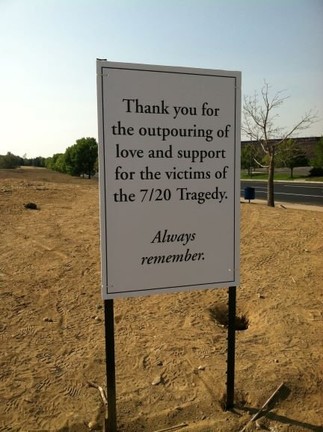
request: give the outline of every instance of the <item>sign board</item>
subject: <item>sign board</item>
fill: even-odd
[[[97,60],[99,147],[100,202],[102,293],[104,300],[124,296],[145,295],[195,289],[231,286],[239,284],[239,237],[241,73],[237,72],[189,68],[117,63]]]

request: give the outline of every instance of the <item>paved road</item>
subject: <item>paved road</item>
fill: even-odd
[[[323,206],[323,183],[285,182],[275,182],[274,188],[275,194],[275,201],[313,205]],[[245,181],[241,180],[241,197],[244,197],[244,187],[255,187],[255,195],[256,199],[266,199],[267,182],[259,181]]]

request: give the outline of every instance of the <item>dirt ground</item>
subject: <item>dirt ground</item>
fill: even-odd
[[[266,430],[273,432],[323,431],[323,299],[323,211],[277,206],[273,209],[259,203],[241,203],[241,284],[237,290],[238,315],[248,319],[248,329],[236,333],[236,361],[235,410],[227,412],[223,410],[226,375],[227,330],[213,319],[225,311],[228,295],[227,288],[115,300],[115,324],[118,428],[120,432],[153,432],[158,430],[192,432],[239,432],[282,382],[284,387],[266,413],[248,426],[247,431]],[[88,383],[106,388],[103,302],[100,291],[98,183],[94,180],[78,179],[41,169],[0,170],[0,432],[27,431],[102,431],[104,408],[99,390]],[[39,210],[28,210],[23,205],[28,202],[36,203]]]

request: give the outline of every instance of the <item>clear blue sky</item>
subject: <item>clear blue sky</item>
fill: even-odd
[[[281,108],[279,121],[286,127],[290,126],[311,108],[317,111],[321,120],[301,135],[306,136],[321,136],[323,132],[323,0],[0,0],[0,155],[9,151],[21,156],[34,157],[39,155],[48,156],[61,152],[81,137],[97,137],[96,88],[96,58],[106,58],[111,61],[232,70],[242,71],[242,95],[250,95],[261,88],[265,79],[271,84],[273,92],[284,89],[290,97]]]

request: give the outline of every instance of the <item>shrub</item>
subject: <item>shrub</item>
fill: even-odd
[[[310,169],[309,174],[310,177],[319,177],[323,176],[323,167],[314,167]]]

